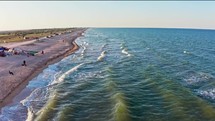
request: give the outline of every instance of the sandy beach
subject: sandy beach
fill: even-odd
[[[34,56],[18,55],[14,55],[6,57],[1,57],[0,60],[0,93],[0,108],[11,102],[13,98],[23,90],[31,79],[32,79],[36,76],[45,68],[49,65],[54,63],[71,54],[80,47],[73,41],[77,38],[82,35],[82,33],[86,30],[84,29],[78,29],[74,32],[56,36],[51,38],[42,38],[38,40],[40,41],[33,40],[26,42],[12,43],[0,44],[0,46],[2,46],[10,48],[17,47],[24,50],[32,51],[38,51],[39,53]],[[25,59],[27,66],[22,66],[22,64]],[[9,74],[9,71],[13,72],[14,75]],[[42,54],[42,51],[44,51],[44,54]]]

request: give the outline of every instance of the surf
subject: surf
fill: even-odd
[[[88,43],[84,41],[80,46],[82,47],[81,55],[83,56],[85,54],[88,44]]]
[[[81,52],[82,57],[83,56],[86,50],[86,48],[87,47],[83,46],[83,50]]]
[[[129,54],[127,47],[126,49],[124,42],[123,45],[122,43],[120,49],[122,49],[121,52],[122,53],[128,56],[131,56],[130,52]]]
[[[54,117],[54,112],[56,112],[56,111],[55,109],[58,103],[59,96],[57,92],[55,91],[49,98],[47,102],[43,108],[36,113],[36,117],[35,120],[38,121],[46,121]]]
[[[111,98],[113,108],[112,106],[112,115],[114,120],[117,121],[130,121],[130,116],[128,106],[126,100],[126,98],[123,92],[119,91],[118,88],[116,81],[114,80],[112,74],[115,74],[116,73],[113,69],[109,67],[108,69],[107,67],[107,72],[109,73],[109,77],[107,77],[106,81],[105,79],[105,83],[104,86],[108,92],[112,94],[110,98]]]
[[[125,47],[121,52],[126,55],[128,56],[132,56],[131,55]]]
[[[97,59],[97,61],[102,61],[105,57],[107,52],[105,51],[103,51]]]
[[[66,77],[67,76],[78,69],[80,67],[85,63],[82,63],[72,68],[66,72],[62,74],[59,78],[52,82],[51,85],[57,84],[62,82]]]
[[[124,95],[120,92],[118,92],[113,96],[113,100],[115,104],[113,109],[114,115],[114,117],[115,121],[130,121],[128,106],[127,106]]]
[[[28,110],[27,113],[28,111],[27,116],[27,117],[26,121],[33,121],[35,117],[35,115],[31,108],[26,109]]]

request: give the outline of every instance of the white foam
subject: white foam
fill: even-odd
[[[197,73],[191,74],[190,77],[184,79],[185,82],[189,85],[195,84],[201,82],[206,82],[212,80],[214,77],[211,75],[207,73],[199,72]]]
[[[102,61],[105,56],[106,56],[106,51],[103,51],[97,59],[98,61]]]
[[[83,44],[87,46],[88,46],[89,42],[88,44],[85,40]]]
[[[211,88],[213,89],[202,90],[198,90],[198,92],[201,96],[212,99],[214,100],[215,98],[215,88]]]
[[[21,101],[20,102],[23,106],[28,107],[32,106],[32,103],[39,101],[42,101],[46,99],[47,96],[48,98],[49,93],[48,95],[47,88],[45,87],[41,88],[37,88],[31,92],[31,94],[27,97]]]
[[[86,50],[86,48],[87,47],[83,46],[83,50],[81,52],[82,57],[83,56]]]
[[[189,52],[184,50],[183,53],[186,54],[192,54]]]
[[[57,79],[51,83],[51,85],[56,84],[62,82],[65,78],[66,76],[75,71],[81,66],[85,63],[82,63],[72,68],[63,74]]]
[[[184,79],[185,82],[189,85],[197,83],[202,81],[199,77],[193,76],[189,77],[188,79]]]
[[[26,121],[33,121],[35,116],[35,115],[31,109],[29,107],[28,109],[27,117]]]
[[[84,41],[80,46],[82,47],[81,55],[83,56],[86,51],[88,44],[88,43]]]
[[[131,56],[131,53],[130,55],[125,47],[121,52],[124,54],[128,55],[126,56]]]

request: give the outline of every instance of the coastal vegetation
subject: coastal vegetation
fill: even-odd
[[[9,31],[4,31],[0,32],[0,43],[17,42],[26,41],[34,39],[37,39],[43,37],[51,37],[56,35],[63,34],[70,31],[71,32],[75,30],[75,28],[54,28],[52,29],[39,29],[25,30]]]

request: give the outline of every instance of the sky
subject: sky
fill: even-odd
[[[215,29],[215,1],[148,1],[87,1],[44,1],[16,1],[18,2],[11,1],[7,2],[1,1],[0,4],[0,31],[5,30],[35,29],[42,28],[81,27],[132,27],[155,28],[190,28],[211,29]]]

